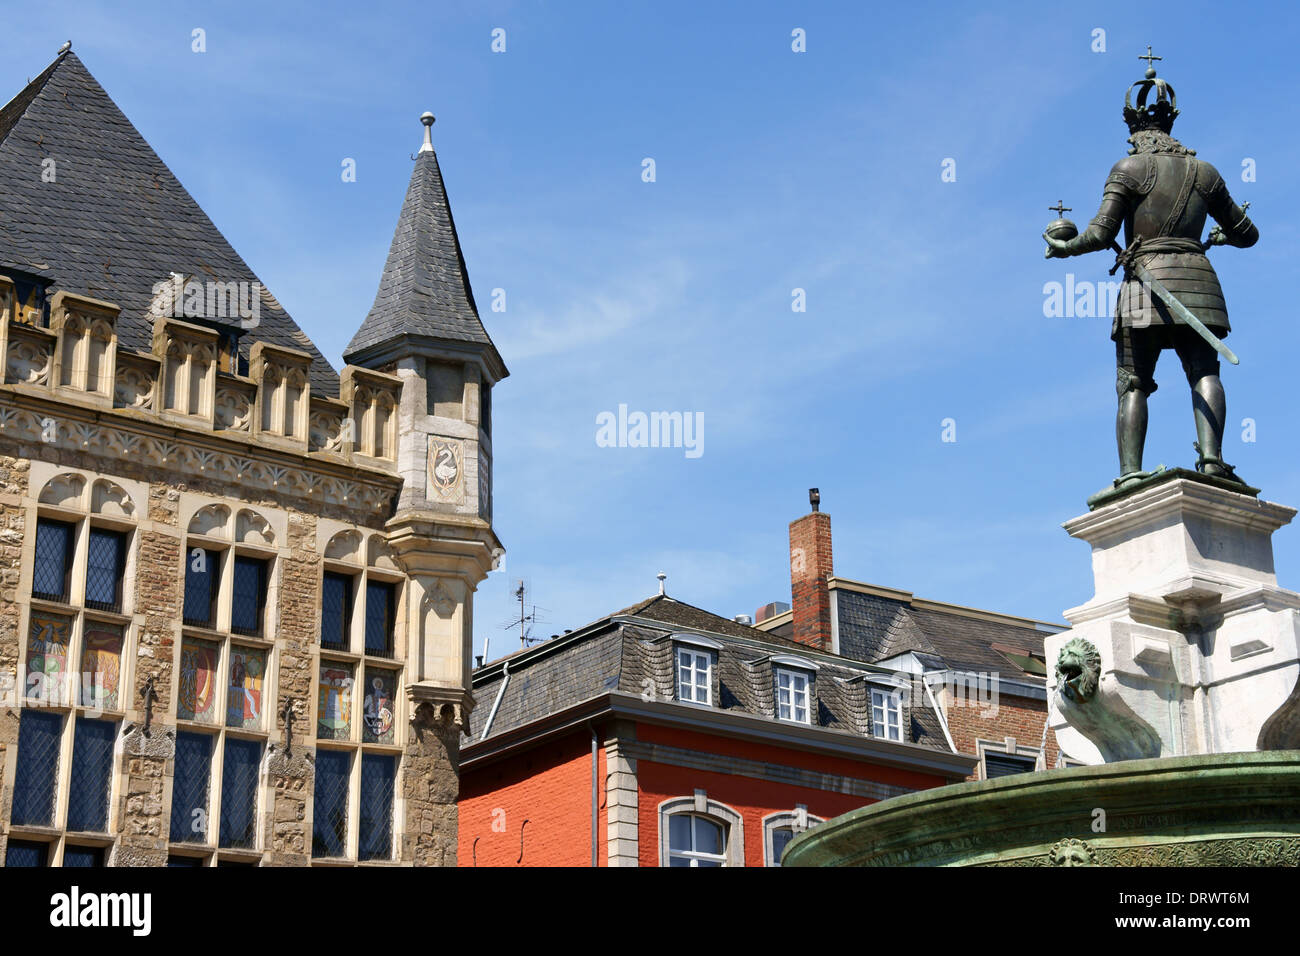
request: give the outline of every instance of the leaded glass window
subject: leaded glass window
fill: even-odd
[[[362,860],[389,859],[392,855],[393,798],[396,768],[396,757],[392,755],[374,754],[362,754],[361,771],[360,817],[358,858]]]
[[[37,525],[32,591],[33,597],[64,603],[68,601],[75,530],[75,524],[41,518]]]
[[[393,643],[395,608],[395,586],[390,583],[374,581],[366,581],[365,627],[365,654],[389,657],[393,657]]]
[[[263,649],[233,645],[230,653],[226,725],[251,730],[262,728],[264,684],[267,658],[267,652]]]
[[[207,832],[208,799],[213,739],[210,735],[181,731],[177,733],[174,763],[173,792],[170,826],[170,840],[174,842],[206,842]]]
[[[182,645],[177,686],[177,715],[180,719],[207,722],[214,722],[216,717],[218,692],[217,686],[220,645],[214,642],[195,640],[185,640]]]
[[[80,698],[81,705],[92,709],[107,710],[118,710],[124,633],[122,626],[87,620],[83,637]]]
[[[89,868],[104,867],[105,848],[84,846],[68,845],[64,849],[62,866],[74,868]]]
[[[11,825],[53,826],[62,719],[60,714],[42,712],[28,708],[21,711],[18,743],[17,768],[14,783],[11,817]]]
[[[340,650],[348,650],[350,645],[350,629],[352,616],[353,598],[352,588],[353,580],[350,576],[326,571],[323,578],[322,595],[322,621],[321,644],[325,649]]]
[[[29,703],[36,705],[61,706],[67,703],[68,694],[66,685],[74,617],[48,613],[34,608],[31,612],[28,637],[25,694]]]
[[[320,674],[318,686],[317,714],[318,718],[317,737],[323,739],[350,740],[352,735],[352,709],[354,673],[353,665],[322,660],[320,666]]]
[[[116,730],[116,723],[79,717],[75,727],[67,821],[67,830],[105,832],[108,824],[108,812]]]
[[[16,840],[10,839],[7,845],[5,859],[5,867],[43,867],[48,866],[49,844],[41,842]]]
[[[261,635],[263,614],[266,599],[267,561],[237,554],[234,561],[233,590],[231,612],[231,631],[245,635]]]
[[[117,612],[121,610],[126,538],[124,533],[97,528],[93,528],[89,531],[85,601],[86,607]]]
[[[185,624],[211,628],[216,626],[216,606],[218,574],[222,552],[194,547],[187,555],[183,619]]]
[[[317,750],[313,804],[313,829],[312,852],[315,857],[344,857],[347,851],[348,796],[351,754],[344,751]]]
[[[365,672],[366,684],[364,689],[362,742],[390,744],[395,743],[396,683],[396,672],[368,667]]]
[[[262,746],[259,741],[227,737],[223,764],[220,833],[220,846],[224,848],[254,848],[256,844],[257,793]]]

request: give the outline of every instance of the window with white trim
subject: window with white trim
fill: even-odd
[[[1036,756],[1008,753],[1002,753],[986,749],[982,753],[984,773],[982,777],[986,780],[1004,776],[1033,772],[1036,768]]]
[[[703,704],[707,705],[711,704],[711,681],[713,656],[710,652],[692,647],[680,646],[676,648],[677,676],[677,700]]]
[[[782,811],[763,817],[764,837],[764,866],[777,867],[781,866],[781,858],[786,848],[795,836],[824,822],[824,818],[809,814],[805,806],[801,805],[794,811]]]
[[[897,691],[873,688],[871,692],[873,737],[898,741],[902,741],[902,715],[901,696]]]
[[[779,719],[802,723],[810,723],[810,675],[805,671],[782,667],[777,667],[775,671],[776,708]]]
[[[709,799],[705,790],[696,790],[694,796],[673,798],[659,803],[659,865],[667,867],[739,867],[745,865],[743,817],[728,805]]]
[[[726,827],[723,823],[703,815],[685,813],[670,816],[668,820],[669,828],[669,867],[721,867],[725,865]]]

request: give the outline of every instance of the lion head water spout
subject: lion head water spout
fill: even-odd
[[[1056,681],[1055,706],[1068,722],[1096,746],[1107,762],[1159,756],[1164,752],[1162,741],[1153,728],[1127,705],[1117,692],[1118,684],[1114,674],[1103,675],[1102,657],[1097,647],[1083,637],[1073,637],[1060,649],[1055,669]]]

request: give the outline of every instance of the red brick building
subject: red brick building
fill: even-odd
[[[773,603],[758,609],[755,626],[768,633],[788,638],[805,647],[871,663],[910,675],[913,694],[934,704],[959,752],[978,759],[970,779],[981,779],[1063,765],[1054,735],[1047,728],[1046,667],[1043,638],[1062,629],[1061,625],[918,598],[909,592],[854,581],[834,575],[830,516],[819,510],[820,496],[812,490],[813,512],[789,524],[792,605]]]
[[[930,701],[907,692],[905,676],[879,666],[847,660],[659,595],[557,639],[494,662],[474,672],[475,707],[461,750],[459,865],[774,866],[791,835],[828,818],[888,797],[959,781],[973,772],[974,760],[956,752],[940,713]]]

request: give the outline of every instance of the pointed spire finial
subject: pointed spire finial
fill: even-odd
[[[431,139],[431,128],[435,120],[434,114],[427,111],[421,115],[420,120],[425,127],[424,140],[419,152],[433,151],[433,147]]]

